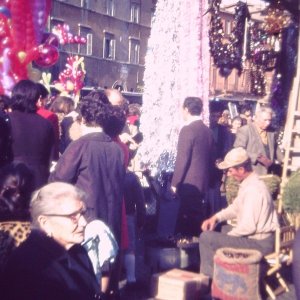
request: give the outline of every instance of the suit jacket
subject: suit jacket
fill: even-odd
[[[182,128],[179,135],[177,154],[172,182],[172,186],[175,186],[179,188],[187,187],[188,189],[193,190],[197,193],[205,194],[208,188],[209,181],[211,172],[214,167],[215,152],[214,149],[214,141],[212,132],[201,120],[197,120]]]
[[[124,157],[122,150],[119,145],[112,141],[110,137],[103,133],[90,133],[83,136],[69,145],[59,160],[54,171],[50,176],[49,181],[61,181],[74,184],[86,192],[87,195],[86,204],[91,213],[90,218],[93,219],[99,218],[105,222],[112,230],[118,242],[120,242],[121,222],[121,207],[123,195],[123,188],[125,172]]]
[[[35,113],[28,113],[17,111],[13,111],[9,116],[11,124],[12,150],[13,154],[13,160],[17,162],[24,162],[33,174],[34,178],[34,188],[36,189],[47,183],[49,172],[50,163],[53,157],[54,151],[54,142],[55,144],[54,132],[51,123],[47,120]]]
[[[264,165],[257,161],[257,157],[261,154],[268,157],[272,161],[274,162],[275,158],[280,159],[280,152],[277,146],[275,139],[275,132],[270,129],[267,130],[267,135],[269,152],[269,156],[267,155],[265,147],[262,141],[258,131],[254,123],[249,124],[244,126],[240,128],[237,132],[235,141],[233,147],[243,147],[247,152],[251,160],[253,167],[254,171],[259,175],[264,175],[268,173],[268,169]]]
[[[5,268],[2,284],[2,289],[4,286],[4,293],[1,293],[1,299],[8,300],[17,300],[21,299],[32,300],[83,300],[100,299],[100,285],[97,281],[89,258],[84,248],[77,244],[67,251],[53,239],[46,236],[44,232],[37,230],[33,230],[26,241],[21,244],[11,255]]]

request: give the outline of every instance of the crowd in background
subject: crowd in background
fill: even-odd
[[[119,91],[112,89],[94,90],[80,100],[77,106],[71,97],[58,95],[52,98],[49,92],[42,84],[23,79],[13,87],[11,97],[1,95],[0,100],[0,222],[14,221],[32,223],[32,232],[13,260],[19,259],[23,248],[26,254],[37,242],[39,246],[44,242],[54,249],[53,260],[59,259],[62,255],[75,264],[82,261],[76,272],[85,267],[86,277],[93,277],[92,267],[82,253],[83,234],[86,224],[96,219],[102,220],[111,230],[119,246],[120,250],[113,263],[108,262],[101,267],[101,282],[88,282],[81,276],[67,278],[63,290],[59,291],[59,276],[53,275],[58,270],[52,269],[47,276],[44,272],[50,267],[42,264],[51,259],[45,255],[38,269],[27,270],[30,259],[23,265],[28,272],[36,272],[35,276],[29,276],[25,286],[36,284],[41,271],[46,277],[40,277],[40,283],[47,281],[49,290],[58,286],[57,290],[46,298],[47,290],[28,290],[28,299],[51,299],[72,299],[66,297],[65,291],[79,284],[83,285],[76,297],[69,295],[73,299],[117,299],[118,287],[122,266],[124,267],[128,286],[133,286],[136,282],[135,252],[138,229],[142,228],[145,222],[145,195],[139,176],[140,172],[139,163],[136,159],[136,151],[144,139],[139,129],[140,105],[128,103]],[[202,106],[194,106],[195,98],[189,102],[187,98],[183,105],[187,112],[186,124],[179,137],[179,146],[172,184],[173,192],[181,201],[181,208],[177,223],[176,234],[191,236],[199,235],[201,231],[200,223],[227,206],[226,198],[221,193],[221,187],[224,180],[224,173],[217,168],[218,163],[224,159],[230,150],[241,147],[246,150],[253,169],[258,175],[270,174],[282,156],[276,140],[276,132],[271,126],[273,111],[265,106],[255,113],[248,107],[235,116],[231,116],[228,110],[210,112],[210,128],[199,122]],[[14,272],[20,272],[20,266],[16,266],[7,255],[2,253],[0,257],[0,272],[8,265],[10,269],[10,282],[6,281],[6,298],[11,299],[26,292],[22,280],[14,277]],[[197,147],[202,149],[196,154],[188,149],[188,136],[192,136],[201,132]],[[193,159],[194,154],[196,157],[190,180],[184,181],[189,171],[183,164],[184,159],[189,162]],[[192,181],[199,176],[198,164],[206,164],[199,184]],[[72,233],[73,238],[70,242],[63,232],[65,227]],[[71,224],[60,223],[60,217],[70,218]],[[187,210],[187,204],[192,198],[195,200]],[[50,204],[51,200],[60,204],[55,207]],[[197,212],[197,216],[189,216],[190,211]],[[58,181],[69,185],[59,185]],[[63,203],[62,198],[70,199]],[[49,236],[55,243],[48,241]],[[64,269],[69,275],[70,269]],[[200,198],[199,207],[195,208]],[[61,211],[56,210],[61,204]],[[194,127],[188,129],[192,122]],[[76,209],[71,211],[68,207]],[[76,228],[67,227],[72,225]]]

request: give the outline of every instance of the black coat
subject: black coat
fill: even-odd
[[[99,218],[107,224],[113,232],[118,242],[120,242],[121,232],[121,213],[123,194],[123,188],[125,172],[124,161],[122,150],[119,145],[112,141],[110,137],[103,133],[90,133],[71,143],[60,158],[56,166],[55,170],[50,176],[50,181],[61,181],[74,184],[83,190],[87,193],[86,205],[90,212],[90,220]]]
[[[53,128],[50,122],[42,117],[35,113],[28,113],[17,111],[13,111],[9,116],[11,123],[12,148],[14,161],[25,163],[34,175],[34,188],[36,189],[47,183],[49,172],[50,163],[54,154],[54,145],[55,141]]]
[[[145,213],[146,215],[145,206],[145,199],[144,192],[138,177],[137,176],[134,172],[128,171],[126,174],[125,178],[124,191],[124,196],[126,212],[127,215],[136,215],[137,219],[137,222],[138,226],[142,226],[145,220]]]
[[[78,245],[73,246],[68,252],[55,241],[51,238],[47,237],[44,233],[38,230],[33,230],[27,240],[12,253],[5,268],[2,287],[5,293],[1,293],[1,299],[6,300],[79,300],[100,299],[100,286],[96,279],[90,260],[85,250],[82,246]]]
[[[12,158],[11,143],[11,128],[9,119],[7,115],[0,110],[0,168],[4,165],[10,162],[11,162]]]

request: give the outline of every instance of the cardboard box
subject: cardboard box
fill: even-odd
[[[200,299],[201,293],[202,295],[206,292],[208,284],[208,278],[196,273],[178,269],[173,269],[164,273],[156,274],[152,276],[151,288],[152,296],[157,299],[166,300],[196,300]]]

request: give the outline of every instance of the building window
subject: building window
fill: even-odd
[[[103,58],[110,59],[115,59],[115,38],[113,34],[105,33],[105,35],[103,45]]]
[[[90,0],[81,0],[81,7],[88,9],[90,9]]]
[[[86,38],[87,40],[87,50],[86,54],[88,55],[92,55],[93,38],[93,34],[92,33],[88,33]]]
[[[86,43],[84,44],[79,44],[79,53],[83,55],[92,55],[92,48],[93,36],[91,28],[80,25],[79,26],[79,36],[84,38],[86,39]]]
[[[112,16],[116,15],[115,14],[115,5],[114,0],[106,0],[107,15]]]
[[[133,64],[139,64],[139,60],[140,46],[140,41],[136,39],[132,39],[132,37],[129,41],[129,62]]]
[[[135,23],[139,23],[140,15],[140,5],[137,3],[131,3],[131,22]]]

